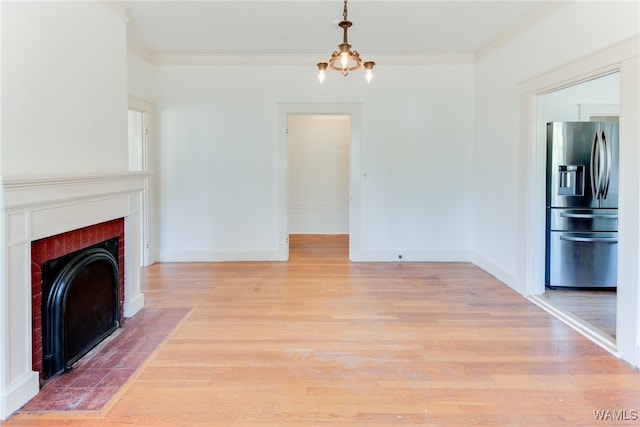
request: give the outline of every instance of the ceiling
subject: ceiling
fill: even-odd
[[[128,35],[131,40],[152,54],[265,55],[310,55],[329,56],[341,41],[342,33],[337,24],[342,18],[343,0],[297,0],[281,1],[261,0],[257,1],[237,0],[165,1],[123,0],[128,16]],[[550,0],[525,1],[517,0],[485,1],[481,0],[455,1],[380,1],[353,0],[348,3],[348,18],[354,23],[349,32],[349,41],[364,59],[374,59],[375,54],[388,55],[473,54],[549,5]]]

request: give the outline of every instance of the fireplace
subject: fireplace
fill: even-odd
[[[118,247],[118,238],[114,238],[46,262],[42,265],[42,346],[44,375],[45,379],[70,369],[73,364],[117,329],[119,324]]]
[[[118,321],[131,317],[144,306],[144,296],[140,290],[141,239],[140,226],[141,202],[149,174],[136,172],[118,172],[91,175],[14,177],[0,177],[0,282],[0,308],[2,328],[0,328],[0,358],[3,367],[0,371],[0,420],[5,419],[38,393],[44,373],[43,355],[42,290],[42,266],[45,262],[114,238],[118,238]]]
[[[71,368],[72,364],[108,336],[118,327],[123,312],[124,270],[124,219],[119,219],[52,236],[32,242],[32,313],[33,321],[32,344],[32,363],[34,371],[39,371],[41,381]]]

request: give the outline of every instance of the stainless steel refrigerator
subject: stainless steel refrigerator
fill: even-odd
[[[617,287],[618,191],[618,122],[552,122],[547,124],[546,252],[546,285],[550,287],[608,288]]]

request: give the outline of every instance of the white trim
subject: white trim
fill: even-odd
[[[126,24],[129,20],[125,5],[121,1],[103,0],[99,0],[98,3],[104,6],[109,10],[119,17],[123,20]]]
[[[618,279],[616,333],[618,351],[621,357],[640,368],[640,289],[638,285],[640,281],[640,201],[637,196],[640,192],[640,145],[637,140],[640,133],[640,64],[640,35],[636,47],[636,57],[621,62],[620,75],[621,92],[620,99],[620,161],[619,180],[620,184],[619,205],[619,236],[618,250],[623,256],[618,258]]]
[[[517,290],[517,278],[480,256],[476,253],[471,253],[471,262],[486,272],[507,285],[512,288]]]
[[[138,97],[129,94],[128,99],[128,109],[139,112],[155,112],[155,105],[148,101]]]
[[[151,51],[144,45],[140,42],[134,39],[128,38],[127,41],[127,51],[132,54],[136,56],[146,62],[151,63],[153,59],[153,55]]]
[[[361,150],[362,116],[360,104],[353,104],[351,114],[351,122],[350,126],[351,136],[349,159],[349,257],[350,261],[359,261],[363,258],[362,251],[362,244],[361,221],[362,216],[361,201],[361,192],[362,186],[361,179],[362,175],[361,164]]]
[[[567,1],[549,1],[528,16],[522,21],[509,29],[503,32],[497,37],[479,49],[475,53],[475,62],[494,53],[517,37],[535,26],[548,17],[554,14],[562,8],[571,3]]]
[[[141,238],[145,245],[140,247],[142,252],[141,256],[142,266],[147,266],[153,264],[157,258],[157,245],[156,214],[157,210],[156,205],[158,198],[156,191],[157,186],[154,171],[157,166],[156,155],[156,145],[154,137],[154,117],[155,106],[154,104],[141,98],[129,94],[128,99],[128,109],[142,113],[143,126],[145,130],[142,142],[142,172],[148,176],[144,182],[144,192],[140,195],[141,213]]]
[[[159,254],[158,262],[247,262],[254,261],[258,262],[267,261],[283,261],[282,257],[278,249],[273,251],[160,251]]]
[[[144,307],[144,294],[141,293],[124,302],[124,317],[131,317],[133,316]]]
[[[358,103],[278,103],[278,113],[295,114],[345,114],[360,113],[362,109],[362,105]]]
[[[467,251],[410,251],[398,250],[394,251],[390,250],[362,250],[358,261],[363,262],[396,262],[401,263],[424,262],[472,262],[472,254]]]
[[[571,314],[559,309],[546,300],[542,297],[535,295],[527,297],[527,298],[534,303],[557,318],[564,323],[618,358],[619,356],[616,349],[616,345],[612,338],[602,331]]]
[[[103,198],[132,191],[136,191],[141,180],[147,177],[148,173],[140,172],[123,172],[112,174],[74,175],[43,177],[45,176],[29,177],[0,177],[0,190],[4,190],[4,210],[9,211],[39,207],[59,203],[74,203],[94,198],[98,195]]]
[[[271,54],[262,54],[242,55],[159,53],[150,53],[148,61],[156,65],[229,66],[308,66],[315,67],[316,63],[325,58],[326,54],[279,55]],[[438,65],[461,64],[472,64],[474,60],[474,53],[408,54],[379,54],[371,53],[367,56],[375,57],[378,64],[398,66],[417,65]],[[135,53],[135,49],[143,49],[131,43],[130,50]],[[139,55],[145,60],[144,52]]]
[[[136,180],[141,175],[145,175],[144,173],[130,172],[117,172],[113,173],[104,173],[64,175],[57,175],[47,176],[43,175],[15,176],[0,176],[0,188],[7,190],[17,190],[21,191],[36,188],[55,188],[64,185],[69,185],[106,182],[108,181],[113,182],[123,180],[127,181]]]
[[[36,371],[30,371],[24,373],[21,377],[12,382],[5,392],[3,389],[4,396],[0,395],[0,420],[5,420],[14,412],[39,393],[39,373]]]
[[[621,62],[637,56],[640,48],[640,35],[636,35],[609,47],[600,50],[542,74],[520,82],[520,93],[524,95],[529,93],[544,94],[561,89],[608,74],[618,71]]]
[[[288,218],[288,145],[287,139],[288,115],[289,110],[293,111],[296,107],[295,104],[283,104],[278,106],[278,121],[277,170],[278,177],[277,192],[278,196],[277,207],[278,211],[277,250],[277,260],[286,261],[289,259],[289,241]]]

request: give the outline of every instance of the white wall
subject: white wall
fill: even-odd
[[[522,185],[526,177],[526,171],[521,169],[519,164],[520,117],[520,82],[598,50],[603,49],[638,32],[638,2],[571,2],[522,34],[505,43],[501,48],[480,58],[476,63],[475,82],[475,148],[473,242],[477,263],[513,287],[525,292],[524,283],[517,284],[518,270],[518,227],[526,219],[523,213],[517,211],[519,197],[527,190]]]
[[[312,64],[308,67],[154,65],[152,74],[160,145],[160,260],[274,259],[278,249],[279,194],[278,103],[357,103],[362,105],[362,117],[360,165],[363,173],[355,184],[360,191],[362,251],[369,258],[395,260],[398,253],[404,253],[404,259],[468,259],[471,235],[473,131],[473,65],[442,65],[399,67],[385,66],[377,68],[374,80],[368,85],[358,73],[345,78],[333,73],[321,86],[317,81]]]
[[[126,30],[124,17],[119,15],[115,9],[99,2],[3,2],[2,11],[2,164],[1,168],[3,176],[38,174],[70,174],[127,170],[127,99]]]
[[[151,77],[151,69],[150,58],[143,52],[141,52],[134,47],[130,47],[127,51],[127,78],[128,94],[135,97],[149,102],[153,102],[153,95]]]
[[[1,53],[3,48],[2,43],[3,36],[4,34],[2,30],[3,24],[3,3],[5,2],[0,2],[0,176],[2,176],[2,166],[3,162],[2,160],[3,156],[2,151],[2,119],[3,101],[2,103],[3,95],[3,89],[4,81],[2,77],[3,72],[2,67],[2,58]],[[4,227],[0,230],[0,246],[2,246],[4,239],[2,230]],[[0,207],[3,203],[2,196],[0,196]]]

